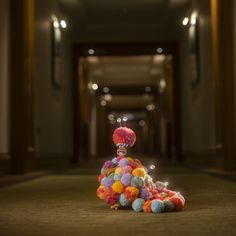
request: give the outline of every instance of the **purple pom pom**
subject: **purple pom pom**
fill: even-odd
[[[147,189],[143,188],[140,190],[140,197],[145,200],[148,200],[149,199],[151,195],[149,191]]]
[[[114,182],[114,180],[113,179],[108,177],[104,177],[101,181],[101,182],[107,189],[111,188],[111,187]]]
[[[119,166],[122,167],[126,166],[130,164],[129,160],[126,158],[124,158],[119,161]]]
[[[124,174],[121,178],[121,182],[122,182],[124,186],[129,186],[131,184],[132,176],[130,173],[128,173]]]

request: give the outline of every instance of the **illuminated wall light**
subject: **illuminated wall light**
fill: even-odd
[[[160,87],[163,89],[167,88],[166,87],[166,83],[165,79],[161,79],[160,82]]]
[[[108,93],[109,92],[109,88],[108,87],[104,87],[103,90],[104,93]]]
[[[60,24],[63,29],[67,28],[67,24],[65,20],[62,20],[61,19]]]
[[[92,88],[93,90],[97,90],[98,88],[98,86],[95,82],[93,85],[92,83]]]
[[[188,23],[189,21],[189,18],[187,17],[185,17],[182,22],[182,23],[185,27]]]
[[[58,21],[56,19],[53,23],[54,28],[59,28],[59,26],[60,26]]]
[[[107,102],[104,100],[103,99],[100,103],[100,105],[104,107],[105,106],[107,105]]]
[[[160,48],[156,48],[158,49],[156,50],[158,54],[164,53],[163,52],[163,48],[159,47]]]
[[[197,20],[195,15],[193,15],[192,14],[191,19],[190,21],[191,25],[195,25]]]
[[[95,51],[94,49],[89,49],[88,52],[89,55],[94,55]]]

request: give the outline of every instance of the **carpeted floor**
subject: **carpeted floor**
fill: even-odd
[[[166,168],[158,179],[170,181],[171,185],[170,188],[176,189],[183,193],[187,200],[185,209],[181,212],[154,214],[136,213],[130,210],[122,210],[116,211],[112,210],[96,197],[95,193],[97,186],[97,175],[92,171],[88,172],[85,170],[70,170],[58,174],[45,176],[40,178],[0,189],[0,235],[3,236],[7,235],[11,236],[44,235],[66,235],[91,236],[89,235],[113,236],[117,235],[124,236],[155,235],[159,236],[164,235],[215,235],[236,235],[236,186],[235,182],[181,168]]]

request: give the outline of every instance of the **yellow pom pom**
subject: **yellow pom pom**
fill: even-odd
[[[113,191],[119,194],[123,193],[124,191],[124,186],[120,181],[116,181],[112,186]]]
[[[100,185],[97,190],[97,192],[96,192],[98,197],[102,200],[106,199],[105,198],[105,195],[107,190],[106,190],[105,186],[101,185]]]
[[[120,174],[121,172],[121,168],[119,166],[117,169],[116,167],[115,174]]]
[[[137,176],[141,177],[146,178],[146,171],[142,168],[138,168],[140,167],[136,168],[132,171],[132,174],[133,176]]]

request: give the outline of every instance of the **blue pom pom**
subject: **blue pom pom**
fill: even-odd
[[[128,200],[126,198],[124,194],[121,194],[119,198],[119,201],[122,207],[123,205],[124,207],[129,205],[130,204]]]
[[[117,158],[116,157],[112,159],[112,162],[116,165],[118,165]]]
[[[143,210],[143,206],[145,202],[142,198],[137,198],[137,199],[133,201],[132,206],[133,210],[137,212],[141,212]]]
[[[153,213],[159,213],[164,211],[164,205],[163,201],[156,199],[157,200],[152,200],[151,205],[151,209]]]

